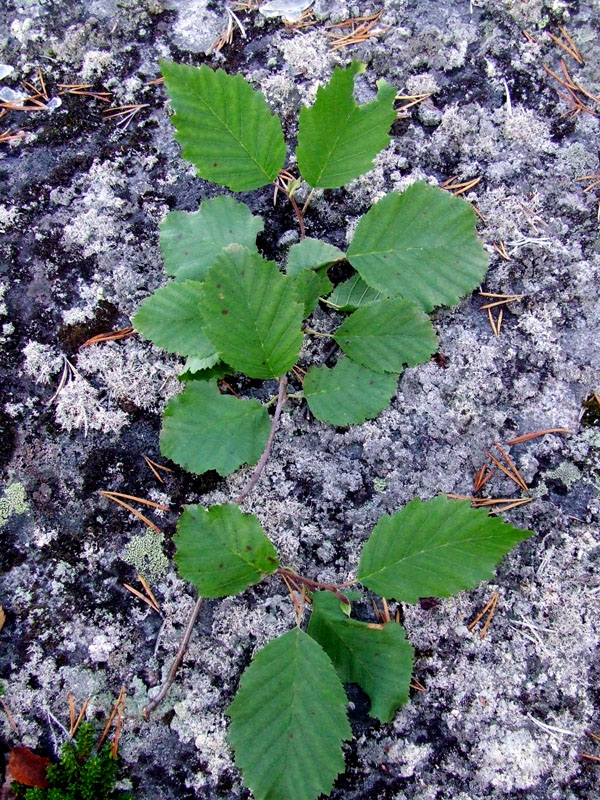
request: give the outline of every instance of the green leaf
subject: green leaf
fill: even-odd
[[[233,243],[247,247],[251,252],[256,252],[256,235],[263,230],[264,224],[261,217],[253,215],[248,207],[228,196],[219,196],[202,202],[199,210],[195,212],[170,212],[160,224],[160,245],[167,274],[173,276],[179,281],[189,279],[202,280],[222,249]]]
[[[219,361],[218,354],[215,353],[208,357],[204,357],[196,354],[188,357],[185,364],[185,371],[188,371],[193,374],[195,373],[212,371],[212,369]],[[226,372],[222,374],[227,374]]]
[[[213,359],[202,359],[192,356],[186,360],[183,373],[178,376],[178,380],[184,382],[195,380],[208,381],[221,379],[227,375],[231,375],[234,371],[230,366],[219,361],[217,355],[217,362],[213,366],[203,367],[200,365]]]
[[[407,640],[404,628],[393,621],[383,625],[365,623],[351,618],[340,607],[340,601],[330,592],[323,591],[314,594],[308,632],[323,648],[331,659],[343,683],[357,683],[371,699],[370,715],[385,723],[391,721],[397,709],[408,701],[414,650]]]
[[[279,377],[289,370],[296,362],[302,343],[301,323],[303,318],[303,306],[297,302],[292,279],[281,274],[276,265],[238,245],[230,245],[218,257],[205,279],[202,306],[208,334],[223,360],[250,377],[266,379]]]
[[[397,116],[394,107],[396,90],[384,81],[378,81],[378,93],[376,99],[369,103],[359,107],[354,100],[354,77],[366,69],[360,62],[355,61],[344,70],[336,67],[328,86],[318,88],[316,100],[312,108],[302,108],[300,113],[298,140],[296,155],[301,174],[312,187],[329,188],[338,188],[373,168],[373,158],[391,141],[387,132]]]
[[[269,415],[264,407],[256,400],[240,400],[232,396],[219,394],[215,382],[192,381],[187,384],[184,391],[170,400],[164,412],[160,443],[162,454],[189,471],[198,474],[214,469],[222,476],[229,475],[244,464],[255,464],[259,459],[266,445],[270,429]]]
[[[409,301],[397,298],[380,300],[358,309],[339,327],[333,337],[348,356],[360,364],[378,372],[403,372],[404,365],[413,366],[427,361],[437,348],[437,339],[429,317],[415,304]]]
[[[489,516],[487,510],[471,508],[469,501],[453,501],[442,495],[425,502],[417,498],[393,516],[384,515],[380,518],[362,551],[357,579],[371,590],[385,597],[411,603],[428,596],[445,597],[476,586],[480,582],[491,578],[496,564],[517,544],[533,534],[529,531],[515,528],[494,517]]]
[[[363,423],[366,419],[373,419],[388,406],[397,386],[397,374],[379,374],[346,358],[341,358],[333,368],[311,366],[304,379],[303,393],[311,411],[317,419],[338,426]]]
[[[202,293],[202,283],[190,280],[181,283],[171,282],[160,288],[143,302],[132,320],[135,329],[158,346],[170,352],[205,359],[215,358],[214,363],[218,360],[215,348],[206,336],[204,320],[198,303]]]
[[[199,505],[188,505],[180,517],[177,526],[177,533],[174,539],[177,549],[175,558],[180,576],[194,585],[201,597],[214,598],[237,594],[276,570],[279,564],[275,549],[264,533],[258,519],[253,514],[243,514],[237,505],[230,503],[206,509]]]
[[[327,275],[327,268],[323,267],[318,270],[306,269],[301,272],[293,279],[296,299],[303,304],[303,317],[306,318],[312,313],[318,304],[319,298],[328,294],[332,290],[333,286]]]
[[[353,311],[361,307],[381,299],[385,299],[384,295],[366,284],[357,273],[350,278],[337,286],[326,301],[328,305],[340,311]]]
[[[220,69],[214,71],[205,64],[198,68],[161,60],[160,64],[166,87],[176,113],[172,120],[177,130],[175,137],[183,149],[182,155],[196,167],[199,176],[241,192],[259,188],[273,181],[283,166],[286,153],[286,148],[280,120],[270,112],[262,93],[253,90],[241,75],[230,76]]]
[[[374,205],[359,221],[347,254],[348,259],[368,285],[388,296],[401,295],[418,303],[428,312],[438,305],[452,306],[464,295],[479,286],[487,272],[488,258],[475,232],[475,213],[469,203],[437,187],[432,187],[418,181],[401,194],[391,192]]]
[[[298,276],[302,271],[310,269],[317,269],[345,259],[345,254],[336,247],[320,240],[307,237],[299,242],[291,246],[288,256],[286,268],[286,273],[293,278]]]
[[[230,719],[229,740],[235,752],[236,763],[242,771],[245,783],[259,800],[312,800],[329,793],[336,777],[344,768],[342,741],[351,737],[351,730],[347,720],[345,692],[330,660],[321,647],[298,627],[266,645],[256,656],[243,674],[238,692],[227,712]]]

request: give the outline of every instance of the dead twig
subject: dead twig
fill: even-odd
[[[226,388],[230,393],[239,399],[240,399],[240,395],[234,390],[228,382],[223,379],[220,379],[220,384]]]
[[[527,497],[523,498],[479,498],[471,496],[449,493],[447,497],[458,500],[469,500],[474,508],[490,508],[489,514],[503,513],[516,507],[532,502],[534,498]]]
[[[558,27],[564,39],[564,41],[553,34],[549,32],[548,34],[552,41],[574,59],[579,65],[583,65],[583,59],[577,46],[565,27],[559,25]]]
[[[76,717],[75,699],[73,694],[69,692],[68,698],[70,723],[69,734],[72,738],[77,731],[84,717],[89,702],[89,698],[86,698],[83,703],[79,713]]]
[[[500,470],[519,487],[527,491],[528,488],[521,476],[517,472],[513,472],[511,468],[506,466],[497,458],[493,454],[486,450],[485,453]]]
[[[479,296],[490,298],[496,298],[490,303],[481,306],[481,310],[487,310],[490,324],[494,336],[499,337],[503,318],[503,306],[510,303],[521,299],[527,295],[522,294],[518,295],[503,294],[484,292],[479,292]],[[497,319],[494,319],[493,314],[491,309],[500,306]]]
[[[485,615],[487,615],[481,631],[479,635],[480,639],[484,639],[486,635],[497,608],[499,597],[498,592],[495,592],[482,610],[468,626],[468,630],[472,632],[478,623],[482,620]]]
[[[590,754],[583,752],[578,755],[582,758],[583,758],[597,762],[600,762],[600,757]]]
[[[453,195],[458,196],[467,192],[474,188],[481,180],[481,176],[462,182],[457,182],[459,175],[455,175],[440,184],[440,187],[452,193]]]
[[[117,119],[117,126],[121,127],[122,130],[126,130],[131,122],[141,109],[149,107],[149,104],[130,104],[128,105],[117,106],[105,109],[103,113],[107,115],[105,119]]]
[[[143,457],[147,464],[149,468],[160,483],[164,483],[164,480],[157,470],[162,470],[173,474],[173,470],[152,460],[144,454]]]
[[[493,243],[494,248],[500,255],[505,261],[510,261],[511,259],[506,250],[505,242],[501,239],[497,244]]]
[[[525,434],[516,437],[508,441],[507,444],[511,445],[516,445],[547,434],[569,434],[574,432],[572,430],[563,428],[553,428],[551,429],[546,429]]]
[[[248,12],[252,11],[257,10],[260,4],[261,0],[233,0],[231,7],[233,11],[238,12]]]
[[[127,584],[122,584],[125,588],[152,608],[157,613],[162,614],[157,600],[150,587],[142,575],[138,573],[137,577],[143,587],[145,594],[140,592],[133,587]]]
[[[575,180],[579,182],[588,181],[590,184],[583,189],[583,193],[585,194],[599,187],[600,187],[600,174],[591,174],[589,175],[585,175],[575,179]],[[598,221],[600,221],[600,202],[599,200],[597,214]]]
[[[132,500],[163,511],[171,511],[168,507],[150,500],[127,494],[114,491],[105,490],[101,490],[100,494],[114,500],[114,497],[118,497]]]
[[[164,511],[169,511],[168,507],[166,507],[152,501],[121,493],[101,490],[100,495],[120,505],[126,509],[155,532],[161,533],[160,529],[153,522],[132,506],[119,498],[127,498]]]
[[[291,22],[284,20],[284,25],[287,30],[304,30],[317,24],[317,20],[310,8],[304,10],[296,22]]]
[[[25,131],[21,130],[16,131],[12,131],[9,129],[0,134],[0,143],[9,143],[18,141],[27,135]]]
[[[403,105],[396,109],[398,119],[406,118],[409,115],[403,114],[409,109],[424,102],[432,97],[432,93],[421,93],[423,94],[405,95],[397,94],[395,100],[403,103]]]
[[[110,103],[110,97],[112,96],[112,92],[108,91],[97,91],[93,90],[93,84],[58,84],[58,88],[62,91],[59,92],[60,95],[68,94],[76,96],[83,96],[90,97],[104,103]]]
[[[81,346],[82,348],[105,342],[120,340],[132,336],[135,332],[132,326],[128,326],[116,331],[98,334],[85,341]]]
[[[374,14],[367,16],[351,18],[343,22],[328,26],[327,31],[332,40],[329,48],[334,51],[364,42],[389,30],[389,26],[384,28],[376,28],[378,22],[383,12],[381,11]],[[347,33],[339,33],[337,32],[349,27],[352,29]]]
[[[521,487],[524,491],[528,491],[529,489],[526,483],[512,460],[499,443],[495,443],[495,447],[500,453],[511,470]]]
[[[543,69],[566,90],[566,93],[556,88],[557,93],[567,102],[570,107],[562,116],[574,116],[584,112],[597,117],[598,112],[587,104],[579,95],[583,95],[586,99],[590,100],[596,105],[600,105],[600,98],[599,98],[573,79],[568,70],[565,61],[561,58],[560,60],[561,70],[563,74],[562,78],[548,66],[543,65]]]
[[[0,704],[7,718],[11,728],[17,737],[20,739],[21,735],[17,725],[11,712],[7,704],[1,696],[0,699]]]
[[[115,732],[111,748],[111,757],[116,760],[117,756],[124,713],[125,700],[126,696],[125,687],[123,686],[121,691],[120,700],[117,713],[117,721],[115,727]]]
[[[183,638],[166,680],[156,697],[143,709],[144,716],[147,720],[150,714],[154,711],[166,696],[175,679],[177,672],[187,650],[195,624],[203,603],[203,598],[199,597],[196,601],[191,614],[189,618]]]
[[[208,52],[219,52],[227,45],[232,44],[236,27],[244,40],[247,36],[245,28],[235,13],[230,7],[226,7],[227,23],[225,31],[210,45]]]
[[[479,492],[495,473],[495,469],[488,468],[487,464],[483,464],[479,470],[475,474],[473,479],[474,491]]]
[[[530,43],[538,45],[540,43],[526,30],[522,30],[522,32],[524,36]]]
[[[118,714],[121,703],[125,696],[125,687],[121,685],[121,690],[118,697],[115,701],[109,716],[108,721],[105,725],[97,745],[99,751],[107,737],[114,719]]]
[[[461,195],[473,189],[481,180],[481,176],[462,182],[456,182],[458,179],[458,175],[455,175],[440,184],[440,187],[448,191],[455,196]],[[470,204],[476,214],[484,224],[487,224],[487,220],[472,201]]]

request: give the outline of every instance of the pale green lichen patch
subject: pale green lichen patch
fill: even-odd
[[[569,490],[575,482],[581,479],[582,474],[578,467],[572,463],[567,461],[564,461],[553,470],[546,473],[544,477],[547,479],[553,479],[558,480],[564,484]]]
[[[25,490],[24,486],[20,483],[14,483],[6,488],[3,495],[0,499],[0,528],[6,523],[11,516],[21,514],[28,510],[28,505],[26,501]]]
[[[169,565],[169,561],[162,549],[164,534],[149,531],[146,535],[133,537],[127,546],[123,555],[123,559],[137,570],[151,585],[166,575]]]
[[[373,481],[373,487],[376,493],[380,493],[384,492],[388,485],[388,481],[385,479],[379,477],[375,477]]]

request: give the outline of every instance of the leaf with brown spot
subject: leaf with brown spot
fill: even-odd
[[[174,539],[177,549],[175,559],[181,576],[194,584],[201,596],[213,598],[237,594],[277,569],[278,564],[276,551],[264,532],[259,521],[254,515],[242,513],[238,506],[230,503],[211,507],[206,509],[199,505],[187,505],[177,525],[177,533]]]

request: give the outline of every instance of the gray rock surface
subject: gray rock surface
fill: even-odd
[[[402,190],[415,180],[482,179],[466,196],[482,214],[479,231],[492,261],[483,291],[526,295],[506,308],[500,337],[494,337],[478,294],[433,315],[443,357],[405,372],[391,408],[362,426],[336,430],[307,417],[304,407],[289,404],[263,481],[244,507],[258,515],[286,563],[321,580],[345,580],[355,569],[362,544],[381,513],[397,510],[414,497],[429,498],[440,492],[472,493],[472,477],[493,443],[552,426],[570,428],[573,434],[540,437],[510,449],[535,501],[505,515],[512,523],[535,532],[499,568],[494,582],[440,603],[403,608],[404,622],[418,655],[414,674],[424,686],[387,726],[370,719],[366,697],[352,688],[350,714],[355,736],[331,797],[407,800],[588,800],[598,794],[600,766],[579,753],[600,754],[586,731],[599,733],[598,644],[600,478],[598,409],[584,400],[600,388],[598,195],[576,179],[598,171],[598,116],[572,112],[544,65],[561,74],[561,56],[576,82],[599,95],[598,5],[568,0],[450,2],[438,0],[386,0],[381,4],[316,0],[314,26],[291,30],[256,13],[237,11],[248,36],[207,55],[211,43],[227,24],[225,3],[202,0],[65,0],[6,0],[0,20],[0,61],[16,68],[1,84],[17,90],[41,68],[51,97],[62,84],[91,83],[93,91],[111,91],[111,105],[144,104],[130,122],[106,119],[107,103],[66,93],[55,112],[11,112],[0,121],[0,132],[24,130],[24,138],[0,145],[0,468],[1,603],[8,617],[0,636],[0,680],[23,743],[50,754],[61,746],[69,692],[101,723],[123,684],[128,692],[120,750],[138,798],[247,798],[227,744],[225,710],[254,651],[294,623],[293,609],[283,586],[273,579],[235,598],[205,604],[177,683],[150,722],[140,712],[168,672],[195,596],[174,570],[171,539],[182,503],[229,501],[247,478],[247,470],[223,480],[212,474],[198,478],[176,471],[158,484],[142,457],[157,459],[161,409],[178,387],[179,361],[138,338],[79,349],[91,335],[126,326],[139,303],[164,280],[156,228],[168,209],[192,210],[222,189],[197,178],[173,139],[164,89],[153,84],[159,56],[220,66],[248,77],[282,118],[289,143],[294,143],[298,112],[337,65],[358,57],[369,65],[356,90],[361,102],[372,96],[375,80],[384,76],[403,94],[432,93],[393,126],[394,139],[369,173],[343,190],[318,192],[306,218],[307,232],[344,248],[360,215],[388,190]],[[296,233],[294,214],[268,187],[241,198],[266,219],[260,245],[265,255],[282,260]],[[331,51],[327,25],[383,9],[378,36],[352,48]],[[174,510],[152,516],[165,535],[149,537],[143,524],[98,494],[104,488],[150,498]],[[143,564],[162,608],[162,618],[124,590]],[[495,591],[499,607],[485,639],[466,627]],[[585,58],[580,66],[551,41],[566,25]],[[513,483],[496,474],[488,486],[491,496],[518,496]],[[0,715],[4,751],[19,742],[5,715]],[[319,309],[311,325],[326,330],[332,318]],[[324,354],[319,343],[306,342],[306,357]],[[503,241],[510,261],[493,247]]]

